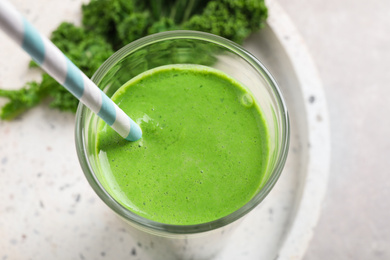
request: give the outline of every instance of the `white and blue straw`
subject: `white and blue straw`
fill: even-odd
[[[142,137],[142,129],[130,118],[102,91],[82,72],[49,40],[41,35],[13,6],[4,0],[0,0],[0,27],[20,46],[50,75],[58,82],[62,85],[84,104],[100,117],[126,140],[135,141]]]

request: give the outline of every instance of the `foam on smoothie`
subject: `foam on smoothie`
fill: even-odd
[[[121,87],[111,99],[140,125],[143,131],[143,138],[136,142],[127,142],[103,122],[99,123],[96,147],[100,163],[105,170],[104,175],[100,177],[100,181],[113,198],[133,212],[148,219],[169,224],[187,225],[209,222],[228,215],[246,204],[258,191],[265,175],[269,154],[267,127],[258,104],[250,92],[236,81],[220,71],[197,65],[170,65],[153,69],[138,76]]]

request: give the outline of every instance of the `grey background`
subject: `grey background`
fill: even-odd
[[[287,12],[305,41],[320,73],[328,103],[331,127],[332,152],[329,185],[320,218],[304,260],[327,259],[335,260],[354,259],[390,259],[390,193],[390,124],[389,118],[390,106],[389,102],[390,92],[390,0],[278,0],[283,9]],[[45,1],[50,7],[40,14],[44,17],[55,16],[64,11],[56,6],[57,2],[50,3]],[[66,205],[72,205],[74,193],[87,185],[82,184],[66,191]],[[43,26],[45,34],[54,28],[55,24],[44,24],[38,20],[38,27]],[[22,58],[25,65],[29,58],[20,52],[15,55],[15,59]],[[66,119],[59,118],[60,125],[66,125],[73,121],[70,117]],[[54,118],[54,114],[39,114],[41,110],[36,110],[38,118],[45,117]],[[50,151],[45,151],[46,147],[42,147],[42,154],[49,156]],[[46,187],[46,183],[37,179],[36,183]],[[88,196],[83,194],[83,202],[87,204]],[[19,248],[15,248],[15,255],[22,254]],[[49,164],[45,169],[49,172],[54,172]],[[77,165],[66,165],[64,169],[71,169]],[[13,1],[28,6],[30,2]],[[47,139],[57,140],[55,133]],[[51,181],[53,177],[47,174],[46,181]],[[74,5],[79,5],[78,1],[68,1]],[[2,78],[2,84],[7,85],[7,81]],[[43,224],[55,226],[56,222]],[[44,5],[38,1],[33,5]],[[41,126],[36,126],[35,132],[39,130]],[[46,209],[50,203],[45,201]],[[35,17],[28,17],[35,21]],[[8,79],[15,78],[9,75]]]
[[[361,0],[293,0],[277,0],[290,17],[304,39],[317,66],[322,80],[328,104],[331,127],[331,143],[332,149],[329,181],[327,193],[320,218],[304,260],[321,259],[390,259],[390,175],[390,117],[390,1],[384,0],[365,1]]]

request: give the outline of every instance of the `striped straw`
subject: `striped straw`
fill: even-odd
[[[10,4],[4,0],[0,0],[0,27],[18,44],[50,75],[58,82],[62,85],[84,104],[100,117],[126,140],[135,141],[142,137],[142,129],[130,118],[102,91],[63,54],[52,42],[42,35]]]

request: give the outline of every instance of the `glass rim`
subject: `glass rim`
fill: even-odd
[[[289,147],[290,129],[288,111],[280,90],[275,80],[270,73],[260,61],[254,56],[237,44],[225,38],[208,33],[196,31],[178,30],[174,31],[163,32],[147,36],[130,43],[120,49],[107,59],[99,68],[91,78],[94,83],[98,84],[108,71],[126,55],[136,51],[141,48],[154,43],[174,39],[188,39],[205,41],[219,45],[230,50],[242,58],[252,66],[257,72],[261,74],[273,91],[280,109],[281,127],[283,135],[280,146],[280,154],[275,164],[276,165],[267,181],[255,196],[243,206],[228,215],[213,221],[209,222],[191,225],[178,225],[161,223],[140,216],[127,209],[114,199],[104,188],[94,173],[86,153],[86,144],[83,132],[83,119],[87,112],[93,113],[80,102],[77,111],[75,133],[76,149],[80,164],[89,183],[96,193],[104,203],[120,216],[142,228],[158,233],[175,234],[191,234],[209,231],[225,226],[236,221],[248,213],[263,201],[275,184],[280,176],[286,161]]]

